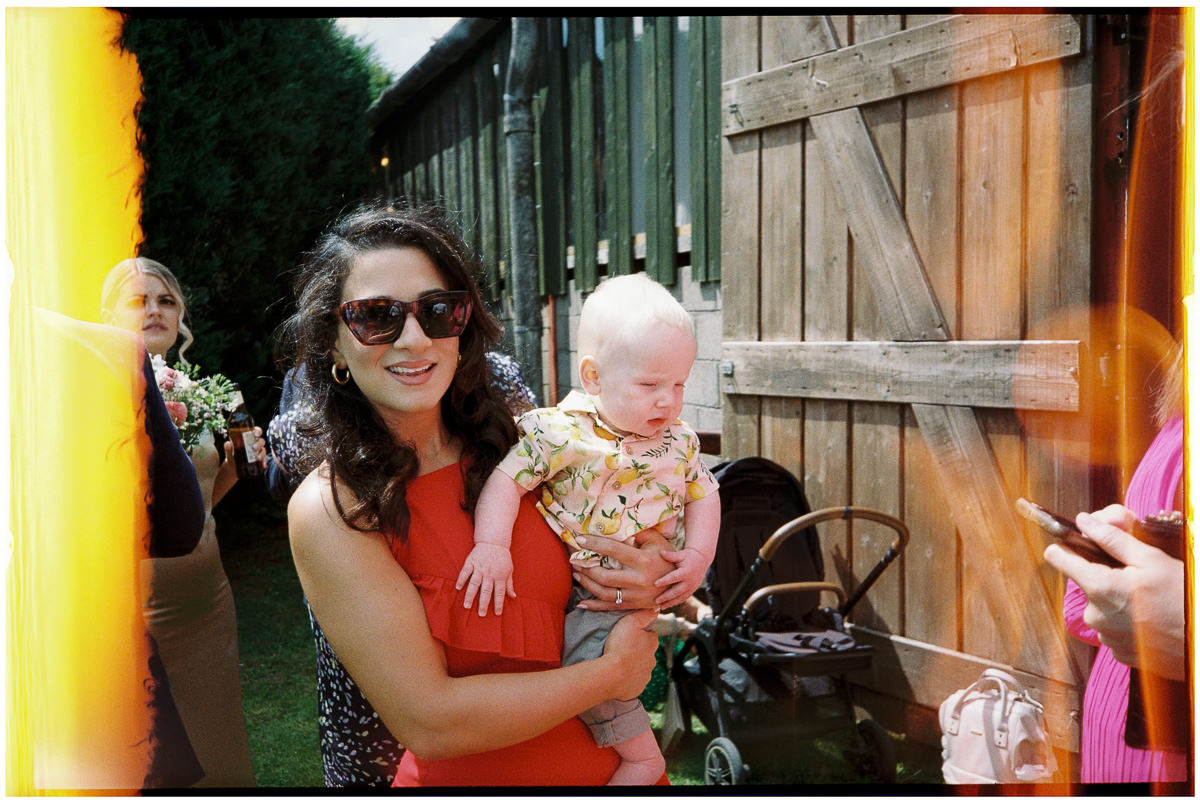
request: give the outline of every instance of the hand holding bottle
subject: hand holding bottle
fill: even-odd
[[[240,388],[235,387],[233,405],[233,409],[228,418],[228,426],[229,440],[226,445],[226,455],[233,457],[239,479],[251,476],[261,476],[265,471],[267,460],[267,447],[260,428],[254,425],[253,419],[246,406]]]

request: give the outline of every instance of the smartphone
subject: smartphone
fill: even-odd
[[[1015,508],[1020,515],[1040,526],[1061,545],[1092,562],[1115,568],[1124,566],[1122,562],[1110,555],[1095,543],[1086,537],[1073,522],[1037,504],[1019,497],[1015,503]]]

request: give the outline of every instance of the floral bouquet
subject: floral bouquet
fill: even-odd
[[[180,438],[185,450],[191,452],[206,431],[222,431],[226,429],[226,412],[232,409],[235,385],[226,377],[218,373],[205,377],[198,376],[198,367],[193,365],[185,366],[178,363],[173,368],[167,366],[164,357],[156,355],[152,357],[152,366],[157,384],[161,392],[169,414],[179,430]]]

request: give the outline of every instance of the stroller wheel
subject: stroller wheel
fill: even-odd
[[[749,770],[742,762],[740,754],[734,742],[721,736],[710,742],[705,752],[705,783],[711,785],[735,785],[744,784]]]
[[[890,734],[878,722],[871,719],[865,719],[857,722],[855,729],[856,735],[864,747],[863,766],[872,773],[880,783],[895,783],[897,761],[895,747]]]

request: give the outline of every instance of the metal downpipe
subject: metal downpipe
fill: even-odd
[[[504,94],[504,131],[507,151],[508,209],[512,236],[510,286],[513,309],[513,344],[528,384],[540,398],[545,396],[542,377],[541,308],[538,278],[538,256],[534,159],[534,123],[531,103],[537,43],[537,24],[534,18],[513,18],[509,63]]]

